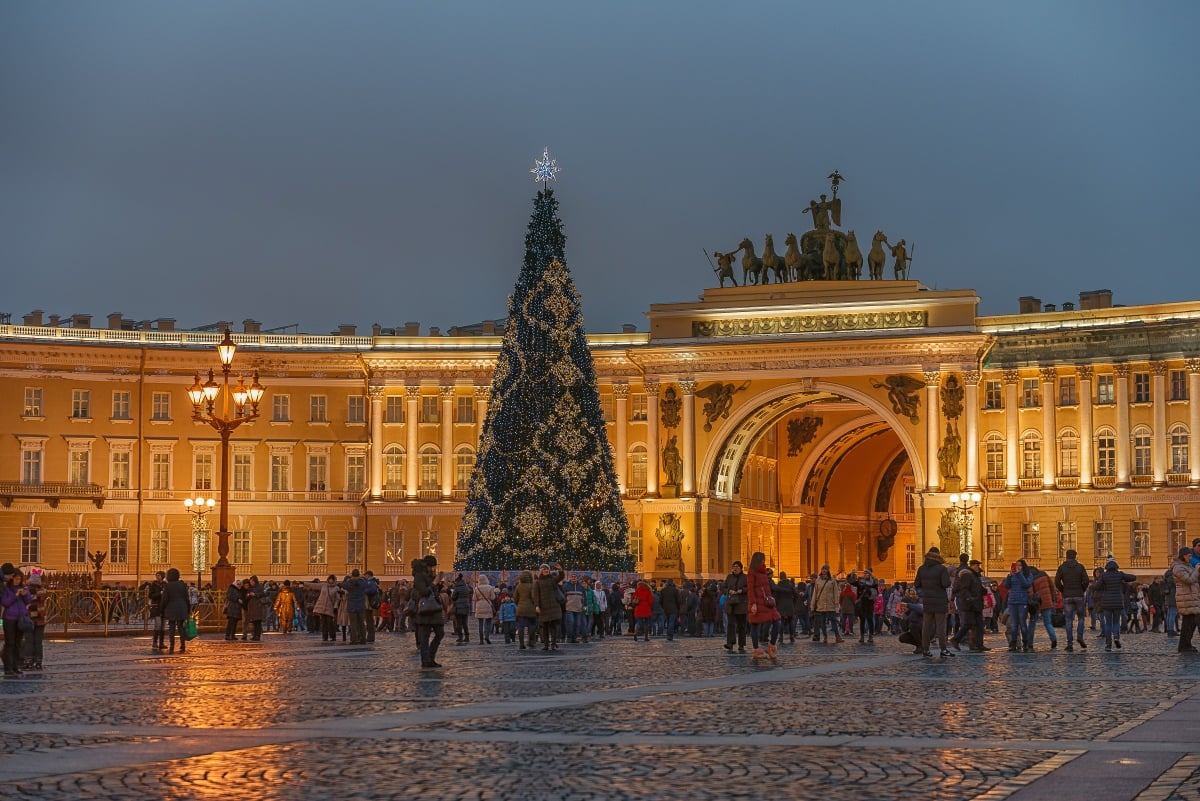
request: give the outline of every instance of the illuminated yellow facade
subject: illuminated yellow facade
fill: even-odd
[[[709,289],[698,302],[651,306],[649,331],[590,335],[608,431],[641,571],[723,576],[732,560],[763,549],[777,568],[805,576],[826,562],[837,572],[870,566],[886,578],[910,578],[928,546],[976,554],[994,576],[1020,556],[1049,568],[1072,546],[1087,565],[1113,554],[1123,566],[1145,574],[1165,569],[1171,549],[1195,536],[1200,465],[1193,434],[1200,424],[1200,302],[1113,308],[1104,293],[1086,293],[1079,308],[1045,311],[1034,301],[1024,314],[978,318],[972,290],[929,290],[911,281],[827,282]],[[257,370],[267,390],[259,418],[234,432],[230,454],[230,557],[240,575],[311,577],[367,566],[385,577],[407,575],[410,559],[432,550],[449,565],[501,337],[491,332],[446,336],[340,333],[325,336],[269,334],[249,320],[237,334],[236,372]],[[106,553],[105,580],[133,582],[170,565],[188,574],[193,563],[192,519],[182,500],[219,488],[220,441],[210,427],[194,422],[186,392],[195,374],[216,366],[217,331],[175,331],[170,320],[134,326],[113,314],[107,328],[91,327],[89,318],[47,322],[34,312],[20,325],[0,325],[0,540],[4,560],[82,573],[90,552]],[[951,493],[975,491],[983,497],[967,519],[951,509]],[[682,535],[681,560],[659,559],[658,547]]]

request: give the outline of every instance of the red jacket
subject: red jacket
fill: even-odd
[[[634,611],[635,618],[650,618],[653,613],[653,605],[654,601],[653,594],[647,584],[639,583],[636,588],[635,595],[637,602]]]
[[[781,619],[770,587],[770,581],[766,573],[765,564],[757,570],[749,572],[747,576],[747,598],[749,606],[748,622],[752,624],[768,623]]]

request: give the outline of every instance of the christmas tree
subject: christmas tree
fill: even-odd
[[[554,193],[547,185],[557,169],[546,152],[533,172],[544,185],[537,195],[527,232],[524,264],[509,302],[508,319],[492,382],[490,401],[457,545],[457,570],[510,570],[536,567],[540,563],[561,562],[567,569],[633,571],[634,563],[628,548],[628,525],[620,497],[598,394],[592,357],[584,334],[579,297],[565,263],[565,239]]]

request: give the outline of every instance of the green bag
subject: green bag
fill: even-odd
[[[183,629],[183,638],[188,641],[195,639],[198,635],[198,627],[195,618],[189,618],[184,622]]]

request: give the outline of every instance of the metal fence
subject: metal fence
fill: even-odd
[[[48,634],[122,634],[148,632],[153,628],[147,592],[110,589],[43,589],[46,630]],[[224,594],[211,590],[199,590],[199,600],[193,609],[201,628],[221,627],[224,622],[221,615]]]

